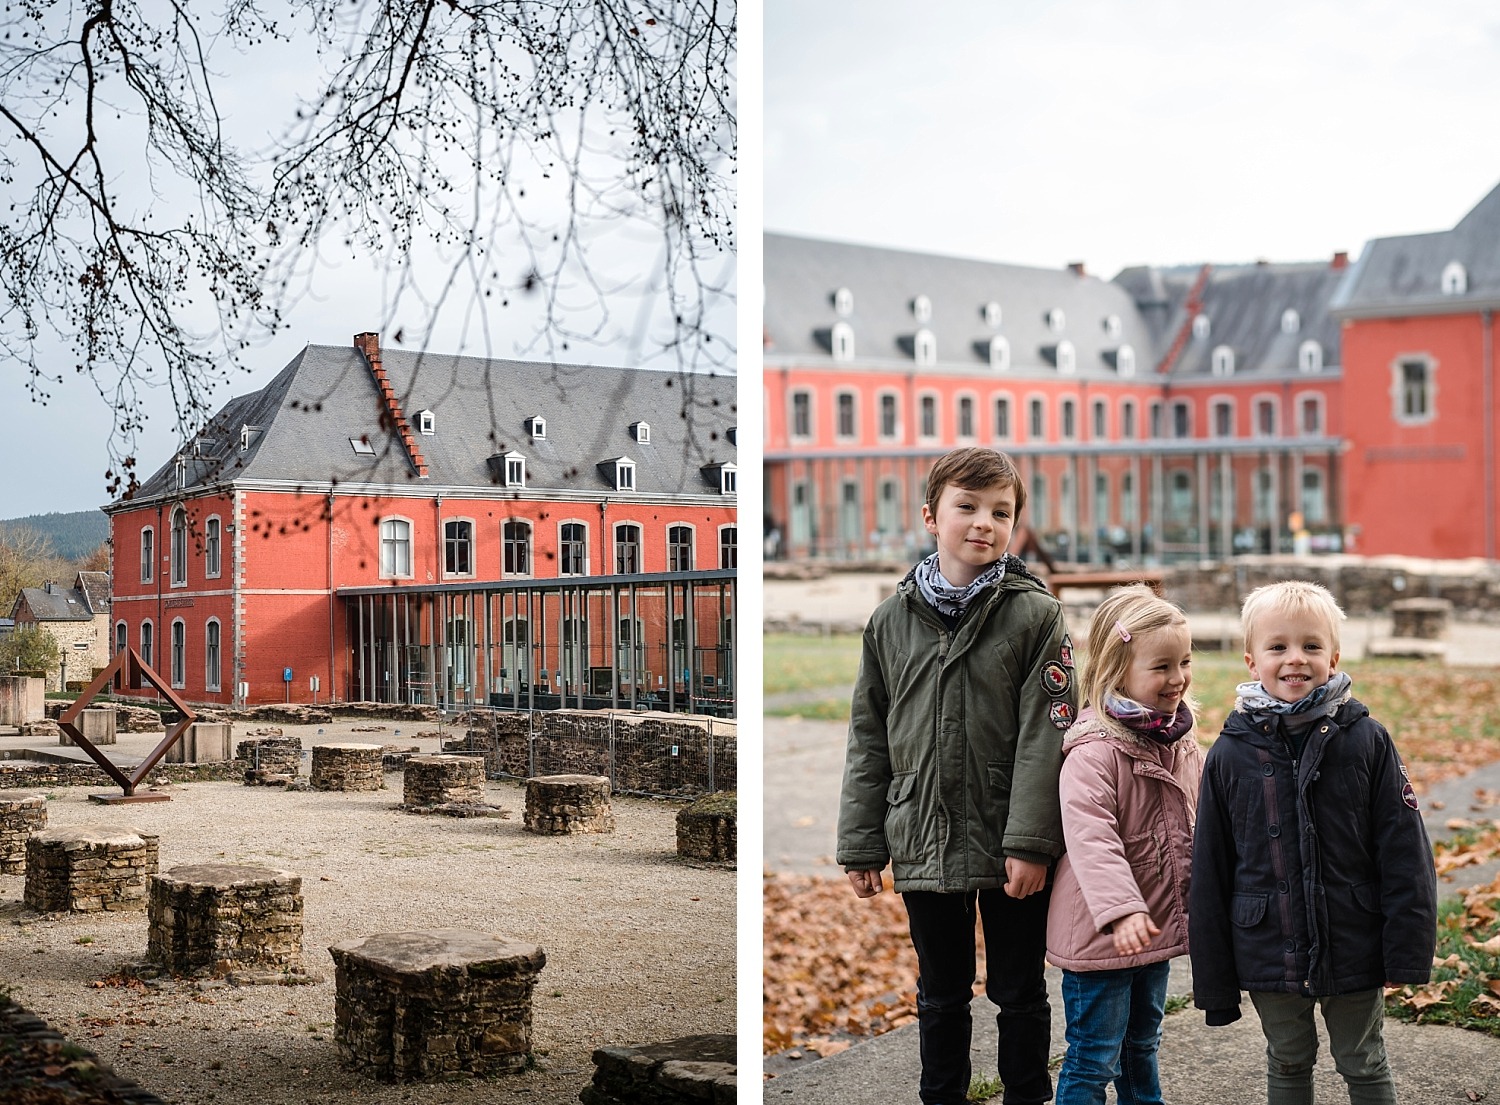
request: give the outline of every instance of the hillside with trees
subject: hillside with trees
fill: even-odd
[[[80,561],[86,558],[102,545],[110,534],[108,517],[99,509],[67,513],[51,513],[0,521],[0,530],[25,529],[49,540],[52,553],[65,560]]]

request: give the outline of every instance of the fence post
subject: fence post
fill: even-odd
[[[535,711],[528,710],[528,776],[533,777],[537,776],[536,758]]]
[[[611,795],[617,790],[616,765],[616,714],[612,712],[609,715],[609,729],[607,759],[607,764]]]
[[[715,746],[713,718],[709,717],[706,722],[708,748],[707,746],[708,793],[716,793],[715,752]]]

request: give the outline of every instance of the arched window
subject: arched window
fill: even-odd
[[[1322,346],[1315,340],[1307,340],[1300,344],[1298,355],[1298,362],[1300,370],[1305,373],[1315,373],[1321,371],[1323,360]]]
[[[833,293],[832,300],[836,313],[842,317],[846,317],[853,313],[854,301],[851,290],[845,287],[840,287]]]
[[[561,525],[560,530],[559,563],[559,575],[587,575],[587,527],[584,523],[570,522]]]
[[[409,520],[398,518],[382,519],[380,526],[379,574],[383,578],[406,578],[412,576],[411,537],[411,524]]]
[[[1214,348],[1211,357],[1211,370],[1214,376],[1228,376],[1233,375],[1235,368],[1235,357],[1234,350],[1225,344]]]
[[[1457,261],[1452,261],[1444,268],[1441,278],[1441,289],[1443,295],[1463,295],[1467,290],[1467,276],[1465,267]]]
[[[1291,308],[1288,308],[1282,313],[1280,327],[1282,332],[1290,334],[1298,331],[1300,327],[1300,317],[1297,311]]]
[[[1126,344],[1119,347],[1116,354],[1116,369],[1119,376],[1125,378],[1134,377],[1136,369],[1136,356],[1132,346]]]
[[[989,362],[992,368],[1003,371],[1009,369],[1011,362],[1011,348],[1008,339],[1000,335],[994,335],[989,342]]]
[[[1076,370],[1076,355],[1073,343],[1065,340],[1058,343],[1056,350],[1056,365],[1061,374],[1073,374]]]
[[[936,363],[936,338],[932,331],[924,328],[917,331],[914,340],[914,358],[917,365],[929,366]]]
[[[142,529],[140,540],[141,563],[140,580],[143,584],[153,582],[155,561],[154,546],[154,527],[147,526]]]
[[[219,516],[211,516],[205,522],[204,551],[205,577],[210,578],[218,578],[221,574],[222,525]]]
[[[693,529],[685,525],[676,525],[668,528],[668,571],[683,572],[694,570]]]
[[[181,619],[176,619],[171,623],[170,658],[170,681],[174,688],[185,687],[185,622]]]
[[[128,647],[128,628],[126,622],[122,621],[117,623],[115,627],[113,655],[118,655],[125,652]]]
[[[510,519],[502,524],[503,572],[506,577],[531,576],[532,525],[524,520]]]
[[[719,566],[721,570],[731,570],[737,568],[737,526],[731,525],[719,527]]]
[[[141,625],[140,634],[140,645],[139,654],[142,661],[148,666],[154,668],[155,663],[153,654],[154,650],[154,624],[149,620],[144,620]]]
[[[188,536],[187,516],[184,508],[178,506],[172,513],[170,529],[170,582],[172,586],[185,586],[187,581],[187,558]]]
[[[468,519],[452,519],[444,521],[444,566],[445,576],[474,576],[474,522]]]
[[[834,360],[844,362],[853,360],[855,353],[855,338],[852,326],[846,322],[841,321],[832,326],[831,337],[831,352]]]
[[[641,526],[626,523],[615,525],[615,570],[617,574],[635,574],[642,572]]]
[[[1201,339],[1207,338],[1210,334],[1211,330],[1211,325],[1209,317],[1205,314],[1198,314],[1194,319],[1192,325],[1192,331],[1194,338]]]
[[[205,625],[205,690],[216,691],[221,690],[221,623],[216,619],[210,619]]]

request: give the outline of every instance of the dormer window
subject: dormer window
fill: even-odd
[[[996,335],[989,341],[989,362],[992,368],[1001,371],[1008,370],[1011,363],[1011,348],[1008,339],[1000,335]]]
[[[1208,316],[1204,314],[1199,314],[1194,319],[1192,325],[1192,331],[1194,338],[1201,339],[1205,339],[1210,335],[1211,327],[1210,321]]]
[[[1444,268],[1441,278],[1441,290],[1443,295],[1461,295],[1467,292],[1467,276],[1465,267],[1457,261],[1452,261]]]
[[[521,488],[526,486],[526,464],[524,455],[514,452],[510,452],[502,455],[504,486]]]
[[[726,432],[726,438],[731,445],[737,445],[737,427],[731,425]]]
[[[421,434],[426,435],[433,435],[435,432],[435,414],[430,410],[422,410],[417,414],[418,429]]]
[[[925,295],[918,294],[911,302],[910,309],[916,321],[925,324],[931,320],[932,309],[931,300]]]
[[[851,361],[854,357],[855,344],[854,339],[854,332],[850,324],[841,321],[833,326],[831,333],[831,353],[835,361]]]
[[[989,301],[982,308],[982,318],[986,325],[993,329],[1000,329],[1002,318],[1001,305],[995,301]]]
[[[1213,349],[1211,356],[1211,371],[1214,376],[1228,376],[1233,375],[1235,368],[1235,355],[1233,349],[1225,344]]]
[[[1060,333],[1064,330],[1066,321],[1064,311],[1060,308],[1053,308],[1048,311],[1045,316],[1045,322],[1051,332],[1055,334]]]
[[[1298,332],[1300,328],[1300,317],[1298,313],[1295,309],[1288,308],[1283,313],[1281,317],[1280,328],[1282,333],[1290,334]]]
[[[1111,338],[1119,338],[1123,331],[1123,324],[1121,318],[1116,314],[1110,314],[1103,319],[1103,328],[1106,335]]]
[[[1073,374],[1076,370],[1076,352],[1072,343],[1066,340],[1058,343],[1055,351],[1056,367],[1061,374]]]
[[[852,292],[847,287],[840,287],[832,295],[833,306],[837,314],[842,317],[847,317],[852,314],[854,303]]]
[[[1116,352],[1116,366],[1117,374],[1121,377],[1134,377],[1136,369],[1136,357],[1132,346],[1126,344],[1120,346]]]
[[[603,462],[598,465],[601,474],[616,491],[634,491],[636,487],[636,464],[631,458],[624,456]]]
[[[261,432],[259,428],[246,424],[241,426],[240,437],[240,451],[246,451],[257,440]]]
[[[649,424],[643,421],[634,422],[630,427],[633,439],[637,442],[642,444],[646,444],[650,442],[650,429]]]
[[[526,428],[532,440],[542,440],[546,439],[546,420],[541,416],[532,416],[525,421]]]
[[[702,472],[709,483],[717,486],[720,494],[728,496],[737,495],[737,465],[727,462],[720,462],[704,466]]]
[[[924,328],[918,331],[914,337],[914,360],[919,365],[930,366],[936,363],[936,341],[935,336],[931,331]]]
[[[1323,356],[1321,345],[1317,341],[1309,340],[1303,342],[1299,348],[1298,363],[1300,370],[1305,373],[1315,373],[1321,371]]]

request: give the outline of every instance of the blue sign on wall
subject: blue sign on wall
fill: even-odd
[[[283,673],[283,678],[284,682],[289,683],[293,680],[293,669],[290,667],[285,667]]]

